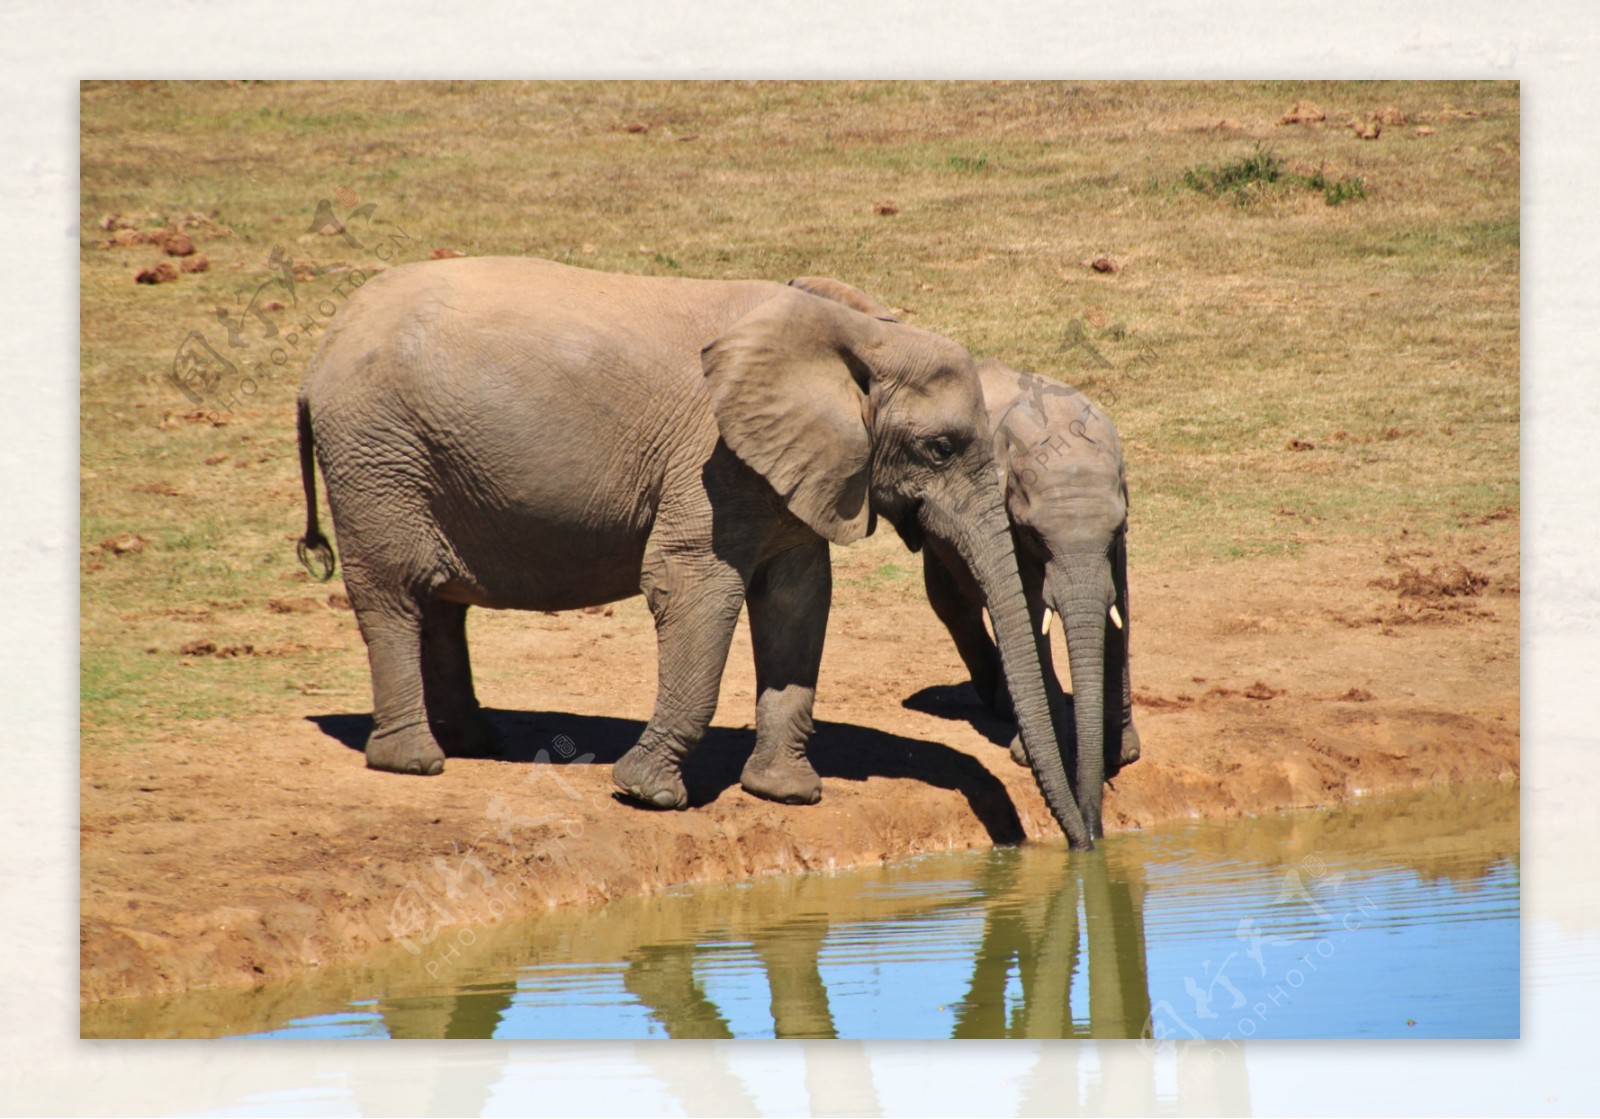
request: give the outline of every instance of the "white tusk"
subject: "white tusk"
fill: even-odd
[[[991,616],[986,606],[982,611],[982,616],[987,630],[991,638],[994,639],[994,629]]]
[[[1053,609],[1046,607],[1041,625],[1041,635],[1047,637],[1050,630],[1053,617]]]
[[[1110,606],[1109,614],[1112,622],[1120,631],[1123,627],[1123,621],[1115,603]]]

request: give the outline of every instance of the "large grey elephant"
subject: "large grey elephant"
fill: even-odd
[[[828,544],[855,542],[886,518],[913,550],[929,540],[963,561],[988,603],[1025,748],[1047,802],[1075,848],[1092,847],[1055,737],[1036,639],[1006,517],[975,362],[961,346],[923,330],[874,317],[797,284],[631,277],[517,258],[468,258],[398,266],[366,282],[328,328],[299,399],[299,432],[308,517],[301,558],[331,575],[334,556],[317,523],[313,452],[326,479],[350,597],[370,656],[375,724],[365,750],[372,769],[437,775],[447,755],[492,752],[495,734],[475,699],[464,630],[468,606],[562,611],[644,594],[657,624],[659,665],[656,707],[639,740],[614,766],[614,783],[625,797],[659,808],[688,805],[680,766],[708,729],[740,605],[748,603],[758,685],[755,749],[740,778],[747,792],[788,803],[815,803],[821,783],[805,754],[831,591]]]
[[[1132,722],[1126,541],[1128,496],[1121,442],[1111,419],[1080,392],[1041,375],[1019,371],[991,358],[977,365],[993,438],[996,465],[1004,477],[1006,511],[1013,528],[1018,564],[1033,623],[1047,639],[1047,611],[1063,619],[1074,691],[1070,703],[1061,689],[1047,640],[1040,641],[1039,654],[1059,740],[1071,743],[1069,772],[1090,837],[1102,835],[1102,783],[1139,757],[1142,744]],[[924,581],[930,603],[950,633],[982,701],[1004,716],[1013,714],[1001,657],[984,624],[985,590],[961,554],[936,537],[924,549]],[[890,310],[868,294],[837,281],[808,278],[793,281],[884,321],[898,321]],[[1013,757],[1028,765],[1020,741],[1013,741]]]

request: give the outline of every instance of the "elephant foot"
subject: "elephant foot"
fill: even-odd
[[[1138,732],[1131,722],[1122,728],[1120,753],[1116,770],[1138,761],[1141,755],[1141,740]]]
[[[1014,709],[1008,689],[1003,679],[995,683],[980,685],[978,681],[974,680],[974,688],[983,704],[1000,719],[1010,722],[1015,722]]]
[[[390,732],[377,731],[369,738],[365,751],[367,768],[396,773],[429,776],[439,775],[444,768],[445,754],[424,725],[418,724]]]
[[[755,756],[746,764],[741,775],[741,785],[746,792],[761,798],[785,804],[804,805],[816,804],[821,799],[822,789],[820,777],[803,753],[792,754],[783,753],[759,760]]]
[[[1007,687],[1003,681],[996,690],[993,698],[990,703],[990,707],[997,717],[1005,721],[1014,722],[1016,718],[1013,704]]]
[[[1012,739],[1009,749],[1011,760],[1016,764],[1025,768],[1029,768],[1030,764],[1019,733]]]
[[[438,723],[433,729],[436,737],[449,757],[478,758],[490,758],[503,756],[504,747],[500,734],[481,710],[475,710],[464,719]]]
[[[684,809],[688,807],[688,796],[677,759],[660,748],[639,743],[616,762],[613,769],[613,781],[617,791],[626,798],[647,807],[663,809]]]

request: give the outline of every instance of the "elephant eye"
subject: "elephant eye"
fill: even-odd
[[[941,465],[948,462],[955,454],[955,446],[950,437],[945,435],[938,435],[929,439],[926,444],[929,455],[935,463]]]

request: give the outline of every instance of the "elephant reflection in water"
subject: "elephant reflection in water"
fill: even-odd
[[[868,921],[921,920],[973,909],[972,895],[982,898],[984,923],[965,997],[956,1006],[952,1036],[959,1038],[1139,1037],[1150,1014],[1142,913],[1143,883],[1137,866],[1109,867],[1105,856],[1065,859],[1020,853],[990,861],[972,887],[952,900],[931,900],[913,895],[890,902],[840,902],[820,887],[813,898],[795,897],[789,919],[773,919],[772,911],[728,914],[690,935],[641,945],[625,952],[624,986],[673,1039],[731,1039],[733,1029],[695,977],[695,962],[710,939],[750,942],[768,981],[774,1035],[779,1038],[828,1039],[838,1034],[818,959],[830,929]],[[390,1037],[491,1037],[515,993],[514,981],[483,983],[450,996],[412,998],[379,1004]],[[1070,996],[1075,977],[1089,983],[1088,1021],[1073,1021]],[[1006,986],[1014,968],[1021,980],[1021,1002],[1008,1010]]]
[[[975,960],[969,992],[956,1016],[954,1038],[1002,1038],[1139,1037],[1150,1015],[1143,918],[1143,882],[1134,866],[1108,867],[1106,856],[1065,861],[1025,858],[990,862],[981,890],[987,899],[984,932]],[[1087,965],[1089,1015],[1087,1022],[1074,1022],[1070,1005],[1073,980]],[[1021,980],[1022,1000],[1007,1013],[1006,990],[1013,967]],[[1080,943],[1087,939],[1087,961],[1080,960]],[[1081,935],[1080,920],[1087,920],[1086,938]]]
[[[1140,1037],[1150,1013],[1142,914],[1143,886],[1134,867],[1109,868],[1104,857],[1065,860],[1025,856],[992,861],[974,886],[984,900],[985,920],[965,998],[956,1007],[953,1038],[1001,1038]],[[834,1038],[837,1031],[818,960],[830,925],[825,915],[809,914],[759,930],[731,930],[750,940],[768,980],[774,1035],[779,1038]],[[695,978],[696,942],[686,941],[642,947],[630,956],[623,983],[672,1038],[728,1039],[734,1036],[730,1026]],[[1089,1020],[1074,1022],[1070,1009],[1073,978],[1086,975],[1089,987]],[[971,907],[966,899],[925,905],[918,916],[928,917]],[[1006,990],[1013,967],[1021,977],[1022,1001],[1008,1012]],[[1079,904],[1088,915],[1086,929],[1080,929]]]
[[[626,951],[623,985],[672,1039],[699,1039],[689,1045],[637,1042],[633,1056],[688,1114],[757,1113],[749,1086],[728,1063],[726,1051],[705,1042],[734,1038],[733,1028],[694,973],[709,940],[749,942],[768,981],[773,1034],[780,1039],[830,1039],[839,1033],[819,963],[828,932],[864,922],[919,920],[973,911],[977,895],[984,919],[964,999],[952,1006],[954,1038],[1138,1038],[1150,1016],[1143,910],[1145,888],[1140,866],[1109,851],[1087,858],[1060,859],[1026,851],[991,859],[969,888],[935,901],[913,895],[840,905],[818,882],[815,897],[802,883],[781,909],[796,916],[774,919],[773,909],[722,913],[714,925]],[[1080,1046],[1047,1040],[1024,1084],[1019,1114],[1055,1114],[1065,1103],[1137,1113],[1158,1109],[1154,1058],[1144,1047],[1111,1045],[1094,1049],[1099,1071],[1086,1074]],[[379,1005],[385,1024],[393,1037],[491,1037],[515,994],[514,982],[482,983],[449,997],[408,999]],[[813,1114],[881,1114],[869,1045],[859,1042],[821,1045],[802,1041],[805,1081]],[[1242,1053],[1190,1053],[1178,1065],[1180,1099],[1193,1114],[1245,1114],[1250,1106]],[[1088,1020],[1072,1017],[1073,980],[1088,983]],[[1021,1001],[1006,1001],[1013,973],[1020,982]]]

